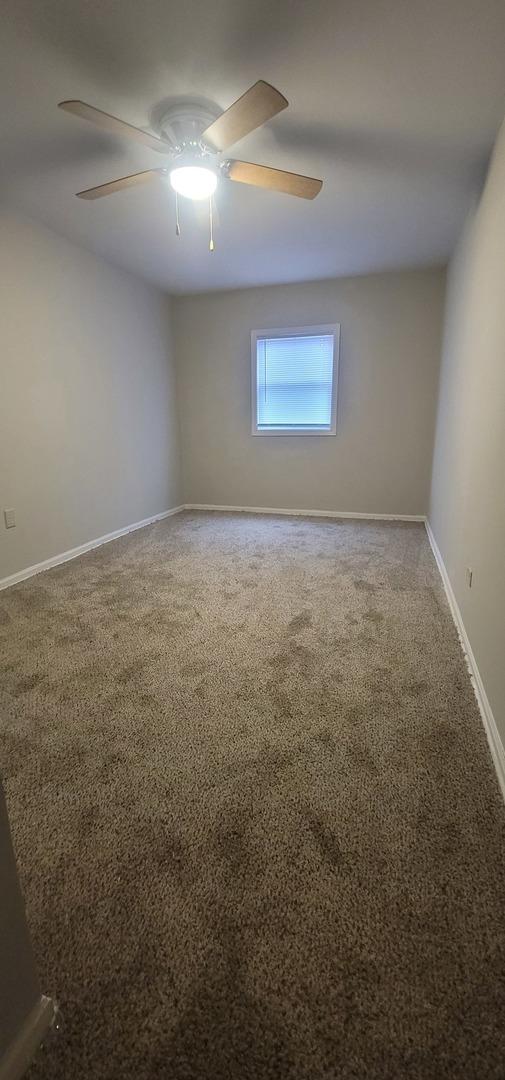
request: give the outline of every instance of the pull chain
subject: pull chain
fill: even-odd
[[[178,238],[181,234],[179,218],[178,194],[176,190],[175,195],[175,199],[176,221],[176,227],[175,229],[176,235]]]
[[[209,251],[212,252],[214,251],[213,226],[213,218],[212,195],[209,198],[209,222],[210,230]]]

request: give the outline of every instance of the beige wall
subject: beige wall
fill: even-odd
[[[501,737],[505,743],[505,274],[505,125],[499,137],[480,206],[468,222],[450,269],[431,496],[430,521],[453,588]],[[465,580],[466,566],[474,570],[471,590]]]
[[[0,993],[0,1073],[2,1068],[2,1059],[34,1007],[41,998],[26,922],[25,912],[14,859],[3,790],[0,782]]]
[[[440,351],[445,275],[438,269],[215,293],[174,299],[173,305],[178,381],[185,502],[399,514],[424,514],[427,508]],[[341,322],[341,347],[337,437],[310,436],[252,437],[251,432],[250,375],[250,329],[330,323]]]
[[[170,331],[170,312],[166,297],[130,275],[112,267],[34,222],[3,214],[0,231],[0,579],[16,571],[173,506],[179,502],[177,438]],[[6,531],[3,520],[3,507],[16,509],[17,527]]]

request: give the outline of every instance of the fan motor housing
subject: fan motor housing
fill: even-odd
[[[197,157],[215,153],[201,138],[202,134],[216,118],[217,109],[215,113],[207,107],[192,104],[184,105],[179,104],[168,109],[161,119],[159,126],[161,136],[169,142],[175,155],[185,154],[189,153]]]

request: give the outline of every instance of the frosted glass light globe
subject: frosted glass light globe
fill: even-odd
[[[201,200],[210,197],[216,189],[217,183],[217,177],[213,170],[202,166],[181,166],[170,170],[170,184],[177,193],[192,200]]]

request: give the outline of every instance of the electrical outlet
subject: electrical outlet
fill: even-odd
[[[466,567],[466,580],[468,588],[472,588],[473,575],[473,571],[470,567]]]
[[[5,526],[7,529],[15,527],[16,523],[15,516],[15,511],[12,507],[8,509],[4,509],[4,516]]]

